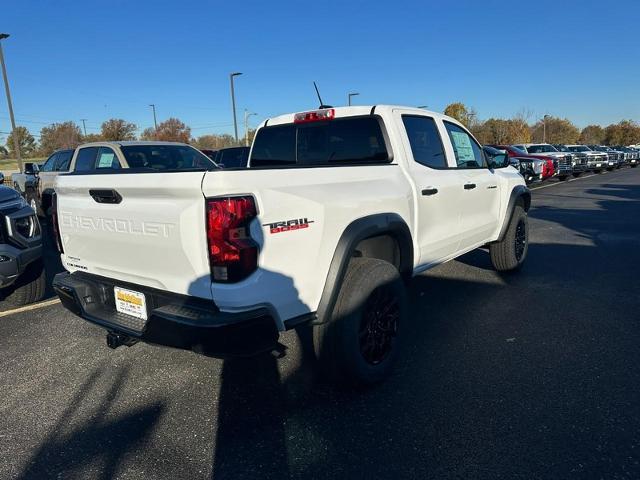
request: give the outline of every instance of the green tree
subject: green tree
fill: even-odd
[[[604,129],[598,125],[589,125],[582,129],[578,140],[580,144],[600,144],[603,142],[605,135]]]
[[[101,135],[104,140],[109,141],[127,141],[136,139],[135,133],[137,129],[136,125],[121,119],[114,119],[116,118],[105,121],[101,126]]]
[[[40,154],[44,156],[48,156],[54,151],[60,149],[76,148],[82,141],[82,134],[79,127],[71,121],[61,123],[56,123],[42,128],[40,134]]]
[[[554,144],[571,144],[576,143],[580,135],[579,129],[569,120],[565,118],[563,119],[556,117],[548,116],[546,120],[546,127],[545,126],[545,121],[541,119],[531,127],[531,135],[533,142],[544,142]],[[545,127],[546,129],[546,136],[545,133]]]
[[[16,126],[15,132],[18,138],[18,145],[22,156],[27,158],[33,155],[36,150],[36,144],[35,140],[26,127],[20,126]],[[14,137],[13,133],[8,136],[6,145],[10,155],[15,158],[16,154],[14,144]]]
[[[448,104],[443,113],[457,120],[464,125],[470,128],[472,127],[476,117],[476,113],[474,109],[466,107],[463,103],[459,102]]]
[[[188,143],[191,138],[191,129],[178,119],[176,118],[169,118],[169,119],[159,124],[158,125],[157,129],[150,128],[144,129],[140,139],[145,140],[170,141]]]

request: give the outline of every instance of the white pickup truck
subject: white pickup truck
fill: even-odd
[[[54,286],[65,307],[107,330],[108,346],[131,345],[139,340],[220,356],[252,354],[273,349],[281,332],[304,324],[312,326],[316,354],[323,371],[334,380],[368,384],[382,380],[388,374],[397,355],[400,336],[409,319],[404,281],[416,274],[487,244],[494,267],[502,271],[518,269],[527,256],[530,195],[523,179],[504,156],[494,157],[489,165],[481,147],[462,125],[450,117],[420,109],[380,105],[322,109],[279,116],[261,123],[252,146],[248,169],[195,168],[190,162],[148,161],[149,168],[76,172],[57,177],[54,216],[62,261],[67,271],[56,276]],[[138,148],[138,155],[153,156],[153,145]]]

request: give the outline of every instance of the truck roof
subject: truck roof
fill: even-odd
[[[375,105],[331,107],[335,112],[335,118],[342,118],[354,116],[370,115],[375,112],[385,112],[390,113],[393,109],[411,110],[423,115],[426,113],[433,117],[447,120],[459,124],[459,122],[452,118],[440,113],[419,108],[399,105],[386,105]],[[313,112],[311,111],[322,110],[319,108],[309,108],[309,109],[272,117],[262,122],[258,127],[263,127],[266,125],[273,125],[293,123],[296,113]]]

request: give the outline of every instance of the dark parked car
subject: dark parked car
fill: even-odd
[[[231,147],[218,150],[214,160],[221,168],[246,168],[248,163],[250,148],[248,147]]]
[[[42,238],[41,229],[37,216],[33,210],[16,190],[8,187],[0,186],[0,301],[10,305],[22,305],[40,300],[45,294],[45,276],[42,258]]]
[[[215,157],[217,152],[217,150],[209,149],[201,149],[199,150],[210,158],[210,159],[215,161]]]

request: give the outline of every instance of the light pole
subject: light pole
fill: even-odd
[[[352,100],[351,102],[352,97],[360,95],[358,92],[351,92],[353,93],[348,93],[348,105],[351,106],[352,104]]]
[[[546,143],[546,121],[549,116],[545,114],[543,117],[543,143]]]
[[[248,123],[249,117],[253,115],[257,115],[257,113],[249,113],[247,109],[245,109],[244,112],[244,116],[245,136],[245,146],[249,146],[249,141],[248,137],[249,133],[249,127]]]
[[[153,113],[154,125],[154,129],[156,133],[157,131],[157,126],[156,111],[155,104],[149,104],[149,105],[152,109]]]
[[[238,143],[238,131],[237,127],[236,108],[235,100],[234,83],[234,77],[238,76],[243,74],[240,72],[234,72],[230,74],[230,84],[231,98],[233,115],[234,129],[235,142]]]
[[[87,134],[86,131],[86,125],[85,123],[87,119],[81,119],[83,126],[83,130],[85,138]]]
[[[16,153],[18,168],[21,173],[23,171],[23,167],[19,143],[18,133],[16,127],[12,104],[8,80],[2,47],[2,40],[8,38],[10,34],[0,33],[0,64],[1,64],[6,94],[10,119],[12,127],[12,131],[14,147]]]

